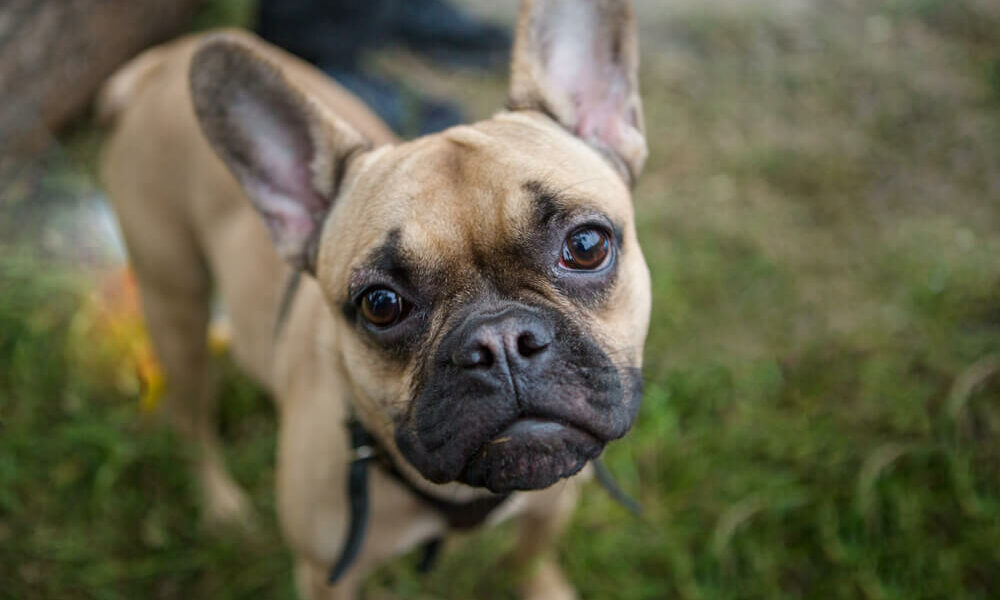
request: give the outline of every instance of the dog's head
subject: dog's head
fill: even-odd
[[[240,41],[223,37],[205,43],[194,58],[191,73],[194,104],[204,132],[264,218],[283,258],[313,274],[324,291],[337,328],[330,368],[343,368],[355,403],[374,430],[426,478],[437,483],[456,481],[497,491],[543,488],[577,471],[630,428],[641,400],[640,364],[650,305],[649,276],[635,234],[629,186],[642,168],[646,152],[637,82],[637,50],[632,12],[628,0],[536,0],[523,3],[514,53],[509,109],[491,119],[394,146],[371,149],[354,129],[297,89],[273,66]]]

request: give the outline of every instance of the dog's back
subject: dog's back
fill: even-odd
[[[129,62],[109,79],[98,97],[97,116],[113,129],[102,158],[101,176],[116,211],[142,291],[147,319],[155,319],[153,304],[165,305],[177,315],[171,329],[185,322],[193,329],[203,328],[211,292],[218,292],[232,326],[234,356],[263,384],[268,385],[272,361],[270,340],[286,268],[276,255],[265,228],[231,174],[202,136],[191,105],[188,75],[190,60],[200,43],[214,33],[190,36],[149,50]],[[312,99],[344,119],[376,145],[393,141],[393,134],[367,107],[315,68],[241,31],[229,30],[222,35],[243,39],[264,56],[281,61],[283,74]]]

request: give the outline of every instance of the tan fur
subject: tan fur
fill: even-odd
[[[278,511],[283,531],[296,557],[296,580],[303,598],[351,598],[363,573],[378,563],[446,530],[442,517],[378,469],[372,469],[371,522],[362,554],[347,578],[335,587],[325,585],[326,572],[339,553],[348,524],[345,494],[348,442],[343,424],[349,404],[413,483],[443,498],[464,499],[483,492],[458,483],[438,485],[425,480],[397,452],[391,429],[414,376],[414,364],[399,366],[362,341],[337,313],[355,267],[383,240],[386,231],[399,226],[406,251],[472,282],[476,276],[466,264],[468,254],[488,252],[529,226],[530,200],[522,188],[523,180],[539,180],[581,205],[597,207],[625,225],[619,279],[607,309],[576,316],[622,366],[639,365],[649,312],[648,273],[636,240],[628,183],[609,160],[543,114],[541,105],[402,144],[363,105],[315,69],[247,34],[233,31],[210,35],[246,49],[276,69],[307,105],[313,140],[338,140],[357,131],[376,148],[348,161],[337,154],[343,142],[321,143],[311,166],[315,188],[330,191],[336,162],[347,166],[320,238],[314,278],[305,277],[277,341],[273,335],[280,293],[291,269],[279,259],[267,230],[234,177],[207,142],[192,109],[188,75],[190,60],[206,36],[193,36],[147,52],[113,78],[104,90],[102,114],[117,121],[102,160],[102,177],[117,212],[140,284],[149,331],[168,378],[167,412],[173,423],[199,448],[196,469],[204,492],[207,520],[224,523],[245,519],[248,503],[224,467],[215,430],[213,395],[205,342],[210,294],[217,293],[232,324],[234,357],[277,400],[280,418],[277,478]],[[493,520],[517,516],[524,522],[515,563],[537,563],[524,583],[525,598],[571,598],[574,594],[546,550],[573,510],[580,476],[539,491],[518,493]],[[448,324],[446,314],[432,325],[432,339]],[[550,292],[547,300],[580,312]],[[515,62],[515,82],[524,80],[517,70],[535,68]],[[531,24],[522,18],[519,40]]]

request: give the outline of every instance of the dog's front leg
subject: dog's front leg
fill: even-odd
[[[298,558],[296,562],[295,573],[297,589],[301,600],[353,600],[357,595],[357,589],[359,578],[357,571],[347,573],[336,585],[330,585],[327,580],[329,572],[329,567],[317,565],[306,559]]]
[[[552,545],[566,527],[576,505],[579,494],[580,476],[560,483],[540,492],[532,493],[528,505],[519,517],[517,542],[508,559],[516,571],[522,574],[521,596],[526,600],[575,600],[577,596],[574,589],[564,576],[553,554]]]

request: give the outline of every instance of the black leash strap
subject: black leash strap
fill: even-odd
[[[443,538],[437,537],[427,542],[423,547],[422,556],[416,567],[418,573],[425,574],[431,571],[436,564],[443,542]]]
[[[302,270],[295,269],[289,276],[283,291],[278,309],[273,331],[273,338],[277,339],[286,322],[297,290],[300,284],[302,276]]]
[[[641,517],[643,509],[640,503],[628,495],[620,486],[610,471],[601,458],[593,459],[596,476],[599,482],[609,494],[612,498],[636,516]]]
[[[360,552],[366,533],[370,509],[369,494],[369,464],[378,455],[375,439],[353,415],[347,425],[350,433],[353,458],[349,468],[348,487],[350,506],[350,522],[349,529],[339,556],[330,571],[327,582],[331,585],[337,583],[352,565]],[[385,466],[388,473],[399,480],[419,497],[439,511],[445,516],[451,528],[460,529],[475,527],[488,517],[490,513],[508,498],[508,494],[479,499],[464,503],[453,503],[435,498],[412,486],[391,463]],[[599,458],[594,460],[595,473],[599,482],[613,499],[637,516],[642,516],[642,506],[623,491],[603,461]],[[417,565],[418,572],[425,573],[431,570],[436,562],[443,544],[442,538],[437,537],[424,544],[422,556]]]
[[[349,477],[350,527],[339,557],[329,573],[328,583],[333,584],[338,582],[357,557],[365,537],[369,513],[368,472],[368,464],[375,456],[375,447],[372,438],[356,418],[352,418],[348,425],[351,434],[353,459],[351,463]]]
[[[350,526],[339,556],[329,573],[328,584],[335,584],[340,580],[357,558],[365,537],[369,515],[369,463],[374,459],[379,459],[385,472],[406,487],[412,493],[444,517],[450,529],[469,529],[479,525],[508,498],[510,494],[503,494],[461,502],[453,502],[437,498],[418,488],[403,476],[387,456],[379,452],[377,442],[353,414],[347,424],[350,433],[353,458],[349,469],[348,492],[350,503]],[[421,574],[430,571],[436,562],[443,544],[443,538],[437,536],[423,545],[423,553],[416,568]]]

